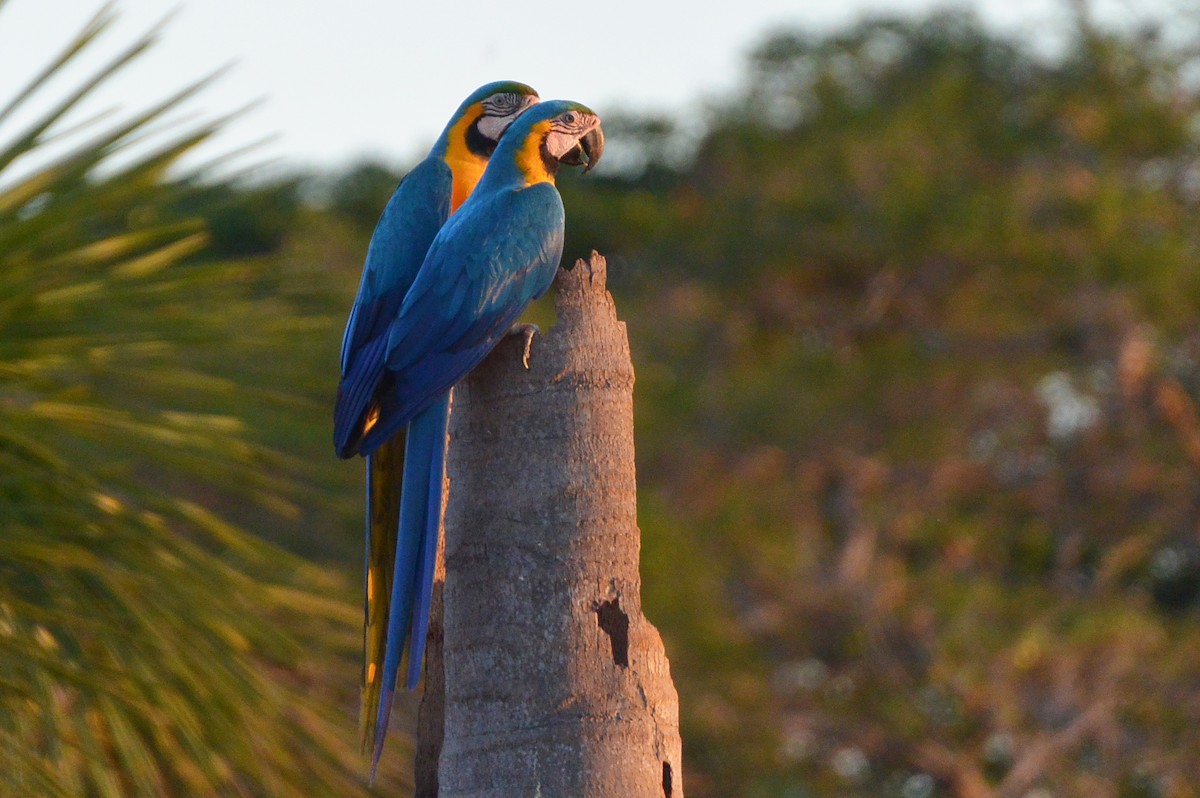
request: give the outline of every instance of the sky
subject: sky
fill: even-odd
[[[982,0],[952,3],[941,0],[738,0],[707,5],[695,0],[597,0],[579,5],[515,0],[288,0],[117,0],[118,19],[79,67],[59,82],[59,96],[97,64],[170,15],[157,46],[89,103],[81,116],[113,109],[132,112],[225,65],[231,68],[188,107],[205,119],[255,104],[206,147],[205,157],[255,144],[249,159],[305,167],[336,168],[366,156],[399,164],[421,157],[459,101],[480,84],[497,79],[516,79],[535,86],[543,98],[560,97],[583,101],[603,117],[607,108],[700,117],[705,100],[736,92],[747,52],[770,31],[785,27],[830,30],[872,12],[919,13],[941,7],[970,7],[991,24],[1033,36],[1065,20],[1067,0]],[[0,107],[102,7],[95,0],[0,0]],[[1102,12],[1119,14],[1148,0],[1101,0]],[[0,128],[0,144],[10,138],[19,120]]]

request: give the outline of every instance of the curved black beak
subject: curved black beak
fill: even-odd
[[[575,166],[584,166],[584,173],[590,171],[599,161],[604,148],[604,136],[601,128],[598,125],[581,138],[574,147],[559,159],[560,163]]]
[[[580,141],[581,148],[586,159],[586,165],[583,172],[586,173],[595,167],[598,163],[602,155],[604,148],[604,135],[601,127],[598,125],[587,133]]]

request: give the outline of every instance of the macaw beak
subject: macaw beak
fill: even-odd
[[[581,139],[581,147],[587,160],[587,164],[583,171],[585,173],[594,168],[598,163],[602,155],[604,148],[604,135],[601,127],[598,124]]]
[[[559,159],[561,163],[574,166],[584,165],[584,173],[593,169],[600,159],[604,148],[604,137],[601,127],[597,125],[580,139],[576,145]]]

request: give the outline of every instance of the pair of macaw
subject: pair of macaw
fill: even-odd
[[[564,208],[553,181],[559,164],[596,166],[604,144],[599,118],[582,104],[560,100],[542,102],[531,87],[517,82],[495,82],[478,89],[459,106],[426,159],[405,176],[388,203],[370,241],[359,289],[344,334],[335,417],[335,449],[340,458],[360,454],[367,458],[367,542],[362,721],[363,745],[372,747],[372,775],[379,761],[403,653],[408,648],[406,686],[413,690],[419,680],[428,623],[441,514],[450,389],[510,331],[527,305],[550,287],[563,252]]]

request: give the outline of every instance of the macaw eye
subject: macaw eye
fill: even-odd
[[[485,113],[489,115],[498,115],[502,116],[521,106],[521,100],[518,95],[511,93],[504,93],[491,96],[484,103]]]
[[[572,112],[568,112],[563,116],[563,120],[566,124],[570,125],[575,123],[576,119],[576,115]]]

